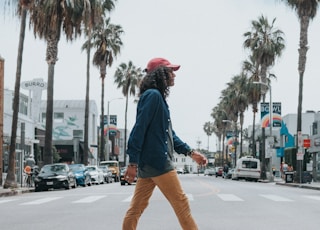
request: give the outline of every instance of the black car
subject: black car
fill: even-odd
[[[132,184],[127,181],[126,180],[124,176],[125,173],[127,168],[125,167],[124,167],[120,169],[120,183],[121,185],[125,185],[126,184],[130,185]],[[134,182],[134,184],[137,180],[137,177],[135,177]]]
[[[69,164],[61,163],[55,163],[57,164],[52,164],[44,165],[41,169],[39,173],[35,178],[35,190],[36,192],[50,189],[59,189],[63,188],[65,189],[76,188],[76,178],[74,174],[70,169],[68,165]]]

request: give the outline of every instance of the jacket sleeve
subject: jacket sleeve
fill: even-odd
[[[191,149],[189,145],[184,142],[176,135],[174,131],[172,131],[174,145],[174,149],[177,153],[181,154],[185,154],[185,156],[187,152],[191,151]]]

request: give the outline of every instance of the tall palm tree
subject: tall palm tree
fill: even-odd
[[[19,104],[20,90],[21,76],[22,64],[22,60],[24,44],[26,21],[27,13],[32,3],[32,0],[16,0],[11,3],[13,7],[18,7],[18,13],[21,19],[19,40],[18,51],[17,63],[16,74],[14,94],[13,105],[13,110],[11,138],[10,143],[9,158],[8,171],[5,182],[3,186],[4,188],[17,187],[17,184],[15,178],[15,174],[16,144],[17,128],[18,120]]]
[[[205,123],[203,127],[204,131],[208,137],[208,144],[207,142],[208,146],[207,146],[208,148],[208,154],[209,152],[209,138],[212,134],[214,131],[214,123],[209,121]]]
[[[93,44],[91,43],[92,37],[91,35],[94,25],[98,24],[103,23],[103,16],[105,15],[106,11],[109,12],[114,9],[115,5],[114,4],[114,0],[105,0],[102,5],[100,1],[91,2],[91,10],[92,14],[88,15],[89,17],[85,18],[86,23],[85,32],[87,38],[86,42],[82,45],[82,50],[86,50],[87,55],[86,80],[86,86],[85,105],[84,128],[84,152],[82,160],[83,164],[87,165],[88,161],[89,143],[89,129],[88,131],[89,123],[89,105],[90,97],[89,99],[90,89],[90,64],[91,60],[90,58],[91,48]]]
[[[274,25],[276,18],[272,20],[271,24],[269,23],[267,18],[263,16],[260,16],[257,21],[253,20],[252,25],[251,31],[245,32],[244,35],[245,39],[244,43],[244,47],[249,49],[251,51],[253,59],[255,60],[258,66],[260,66],[260,74],[261,80],[265,85],[267,82],[267,72],[270,67],[274,65],[276,58],[281,56],[282,52],[285,48],[283,34],[281,30],[275,28]],[[262,127],[262,149],[261,153],[262,157],[261,170],[261,178],[266,179],[265,147],[265,129],[266,128]],[[267,90],[267,86],[262,86],[263,92],[263,103],[265,100],[265,94]]]
[[[244,47],[250,50],[253,58],[260,67],[260,74],[262,83],[267,83],[266,81],[267,75],[267,71],[270,66],[273,66],[277,57],[280,57],[285,47],[284,42],[284,37],[283,39],[284,34],[281,30],[274,27],[276,19],[275,17],[272,21],[270,25],[267,18],[262,15],[258,19],[251,22],[252,26],[251,31],[245,32],[244,35],[245,39],[244,43]]]
[[[143,76],[142,68],[138,68],[133,65],[132,61],[129,61],[128,64],[122,62],[116,70],[114,75],[115,81],[116,85],[117,83],[117,88],[122,88],[122,92],[125,97],[126,97],[125,118],[125,123],[124,144],[124,163],[126,166],[126,160],[127,156],[126,155],[127,133],[127,120],[128,102],[128,98],[129,94],[135,96],[136,96],[136,91],[141,80]]]
[[[54,71],[56,62],[58,59],[58,45],[61,35],[61,31],[65,34],[67,41],[71,41],[81,35],[82,31],[82,26],[86,24],[86,19],[93,13],[91,10],[91,5],[92,1],[86,0],[60,1],[34,0],[34,3],[30,9],[30,24],[33,26],[34,34],[47,42],[46,59],[48,66],[47,98],[46,115],[46,128],[45,135],[44,158],[44,164],[53,163],[52,154],[52,141],[53,119],[53,115]]]
[[[248,88],[247,93],[248,103],[252,105],[253,118],[252,141],[252,154],[255,158],[256,154],[255,135],[255,124],[256,114],[258,111],[258,103],[261,99],[261,92],[256,84],[253,84],[253,82],[258,82],[260,81],[259,72],[259,65],[257,65],[253,57],[251,56],[250,55],[249,60],[244,61],[242,66],[243,74],[247,76],[248,80]]]
[[[93,64],[98,67],[100,71],[101,85],[101,107],[100,130],[101,137],[100,146],[100,160],[105,159],[104,152],[104,92],[104,82],[106,75],[106,68],[112,66],[114,60],[119,54],[121,50],[122,45],[123,45],[122,41],[120,37],[123,32],[123,28],[119,25],[115,25],[110,23],[110,18],[107,18],[103,24],[95,30],[93,32],[92,36],[94,45],[96,48],[93,59]]]
[[[303,80],[305,69],[306,63],[306,59],[308,48],[308,30],[310,21],[315,17],[318,9],[319,4],[319,0],[281,0],[296,12],[300,22],[300,27],[299,50],[298,48],[299,56],[298,66],[299,78],[299,94],[298,98],[297,121],[297,133],[302,132],[302,110],[303,88]],[[300,182],[302,177],[301,172],[302,171],[300,161],[297,161],[297,168],[299,180]]]

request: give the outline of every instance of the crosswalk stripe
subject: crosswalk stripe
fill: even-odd
[[[187,196],[189,201],[194,201],[194,198],[192,194],[186,194],[186,196]],[[125,199],[121,201],[123,202],[131,202],[133,195],[130,196]]]
[[[89,196],[87,197],[86,197],[82,199],[75,201],[71,202],[74,203],[91,203],[101,199],[107,196]]]
[[[242,199],[232,194],[217,194],[218,197],[224,201],[243,201]]]
[[[271,195],[261,194],[260,196],[264,197],[265,198],[273,201],[288,202],[292,202],[293,200],[283,197],[276,195]]]
[[[306,197],[306,198],[320,201],[320,196],[304,196],[302,197]]]
[[[15,199],[8,199],[4,200],[0,200],[0,204],[3,203],[7,203],[13,201],[15,201]]]
[[[46,198],[38,199],[36,200],[20,204],[23,205],[37,205],[53,201],[59,199],[63,198],[61,197],[50,197]]]

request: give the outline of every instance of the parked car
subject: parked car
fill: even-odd
[[[87,170],[85,165],[83,164],[70,164],[69,167],[75,175],[77,184],[78,186],[82,186],[84,187],[88,185],[89,186],[91,186],[91,177]]]
[[[260,177],[261,170],[260,165],[260,160],[252,157],[251,156],[247,156],[245,157],[241,157],[241,158],[237,160],[237,162],[234,173],[232,175],[232,179],[235,180],[243,179],[248,180],[258,181]]]
[[[234,168],[231,169],[230,168],[224,178],[227,179],[231,179],[232,177],[233,172],[234,174]]]
[[[113,178],[115,182],[119,182],[120,173],[120,169],[119,162],[114,160],[110,161],[101,161],[99,165],[100,166],[102,166],[107,165],[111,171],[113,176]]]
[[[104,182],[104,178],[103,171],[97,166],[91,165],[93,166],[86,166],[86,168],[91,178],[91,182],[95,184],[103,184]]]
[[[176,170],[178,174],[185,174],[186,172],[184,168],[177,168]]]
[[[222,178],[223,172],[223,167],[216,167],[215,172],[216,177],[221,176]]]
[[[124,176],[124,175],[126,171],[127,167],[124,167],[120,169],[120,182],[121,186],[126,184],[130,185],[132,184],[127,181],[126,180]],[[133,183],[135,183],[137,181],[137,177],[136,176]]]
[[[205,176],[212,176],[216,174],[214,173],[216,173],[214,168],[207,168],[206,170],[205,168],[204,175]]]
[[[99,168],[103,171],[104,181],[104,182],[108,183],[112,183],[113,181],[113,177],[111,169],[110,171],[107,165],[103,166],[99,166]]]
[[[55,164],[50,164],[44,165],[41,169],[39,173],[35,178],[35,191],[37,192],[50,189],[59,189],[63,188],[65,189],[76,188],[76,178],[74,174],[67,164],[63,163],[57,163]]]

